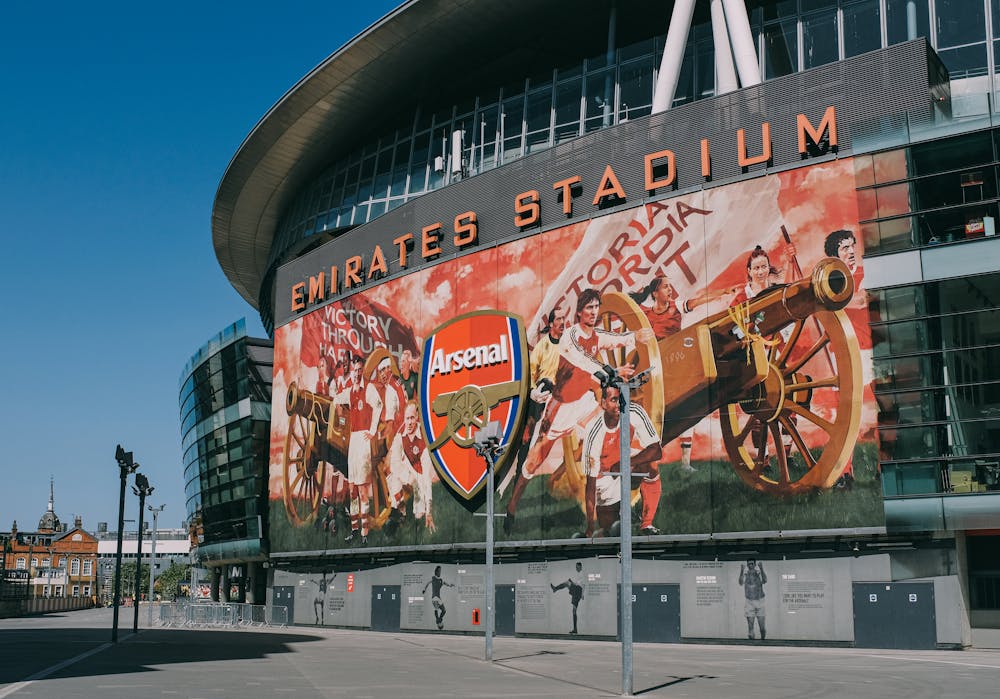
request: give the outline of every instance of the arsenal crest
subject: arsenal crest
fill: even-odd
[[[521,422],[527,395],[527,347],[523,323],[520,317],[500,311],[479,311],[460,316],[438,327],[425,341],[419,390],[421,417],[430,455],[441,481],[458,500],[470,510],[476,509],[483,500],[487,473],[485,461],[473,448],[477,432],[492,421],[500,422],[501,446],[511,445]],[[506,449],[496,465],[496,477],[501,476],[515,448]]]

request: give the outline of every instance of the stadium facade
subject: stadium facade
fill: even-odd
[[[607,365],[650,379],[634,396],[632,445],[637,639],[662,641],[744,639],[883,647],[964,647],[973,627],[1000,625],[1000,494],[995,317],[1000,300],[1000,255],[995,233],[1000,145],[994,85],[1000,18],[996,0],[750,1],[506,3],[406,2],[331,56],[283,96],[242,143],[220,184],[212,215],[218,262],[237,291],[258,310],[275,343],[268,488],[268,601],[290,606],[295,623],[476,632],[484,604],[482,500],[487,496],[470,442],[483,423],[499,420],[507,450],[499,472],[496,609],[499,633],[613,637],[617,631],[617,399],[593,375]]]

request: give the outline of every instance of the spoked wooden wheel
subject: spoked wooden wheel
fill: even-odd
[[[773,338],[778,341],[768,349],[768,376],[741,399],[722,407],[720,415],[724,443],[737,473],[747,484],[760,491],[778,495],[787,495],[831,487],[844,471],[853,450],[860,420],[862,383],[859,348],[848,319],[842,311],[819,311],[807,318],[791,324]]]
[[[289,423],[285,441],[283,464],[283,499],[289,521],[296,527],[304,526],[312,522],[319,511],[325,474],[325,462],[320,460],[318,452],[316,424],[296,413],[289,417]]]

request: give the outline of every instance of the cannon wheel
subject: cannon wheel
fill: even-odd
[[[313,522],[319,510],[325,474],[325,462],[319,458],[317,440],[316,425],[300,415],[294,414],[289,416],[289,423],[286,435],[283,462],[283,499],[287,515],[293,526],[301,527]]]
[[[749,485],[759,491],[782,496],[831,487],[843,472],[853,451],[860,420],[862,381],[859,348],[844,311],[821,311],[791,325],[789,337],[767,350],[769,370],[767,377],[741,400],[724,406],[720,411],[723,440],[736,472]],[[819,428],[820,444],[816,444],[815,430],[807,437],[815,446],[808,448],[804,428]],[[782,445],[783,434],[790,438],[790,444]]]

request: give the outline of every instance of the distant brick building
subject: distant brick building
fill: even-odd
[[[98,544],[96,537],[83,529],[81,517],[75,517],[72,529],[62,523],[54,510],[54,489],[50,483],[50,496],[47,509],[40,518],[36,531],[20,531],[15,520],[9,532],[0,533],[0,537],[4,542],[4,568],[8,571],[26,571],[30,597],[92,597],[96,596]],[[8,578],[15,578],[19,575],[15,572]]]

